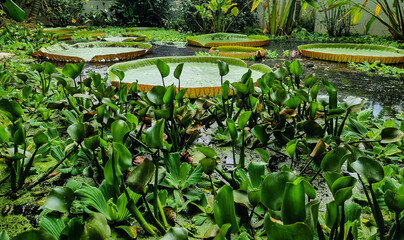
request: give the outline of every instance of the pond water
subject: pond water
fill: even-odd
[[[301,60],[304,75],[314,73],[317,77],[326,79],[336,85],[338,89],[340,98],[344,98],[348,96],[354,96],[363,97],[367,99],[365,107],[373,109],[373,115],[377,118],[387,118],[404,111],[404,79],[400,79],[395,77],[387,77],[376,75],[372,75],[349,68],[347,63],[330,62],[305,58],[299,55],[291,57],[282,55],[283,51],[297,51],[299,45],[313,43],[305,41],[277,40],[270,42],[265,48],[278,53],[277,57],[273,59],[266,58],[253,61],[247,61],[248,65],[255,63],[262,63],[272,67],[276,67],[286,60],[292,61],[296,59]],[[153,46],[151,53],[140,58],[146,58],[170,56],[190,56],[195,55],[195,52],[208,52],[210,48],[202,48],[189,46],[184,43],[169,45],[163,43],[155,42]],[[85,71],[95,71],[105,75],[109,66],[115,63],[97,63],[95,64],[86,64]],[[403,64],[395,66],[404,68]]]

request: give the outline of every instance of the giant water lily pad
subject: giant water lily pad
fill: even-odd
[[[252,47],[232,46],[223,46],[221,47],[212,47],[209,51],[210,55],[216,54],[219,56],[229,57],[233,57],[243,59],[249,59],[252,57],[263,57],[266,55],[266,51],[262,48]]]
[[[396,48],[384,46],[363,44],[310,44],[299,46],[299,50],[304,56],[318,59],[341,62],[362,62],[366,61],[372,63],[376,61],[380,61],[381,63],[390,64],[400,63],[404,62],[404,51]]]
[[[187,38],[188,44],[196,46],[207,47],[230,46],[245,46],[254,47],[267,45],[269,38],[265,36],[259,35],[253,35],[249,36],[242,34],[220,33],[215,33],[213,34],[207,34],[203,35],[193,36]]]
[[[165,82],[166,86],[173,84],[178,87],[178,81],[173,75],[174,70],[179,63],[184,63],[183,70],[181,76],[181,88],[188,88],[185,97],[193,98],[197,98],[201,96],[208,96],[212,97],[221,93],[221,80],[217,61],[220,60],[229,63],[229,74],[224,76],[224,80],[228,80],[232,82],[240,81],[242,75],[250,69],[252,72],[252,77],[255,81],[265,73],[271,71],[271,68],[262,64],[254,64],[248,68],[245,62],[239,59],[223,57],[194,57],[170,57],[145,59],[122,63],[115,64],[109,68],[108,72],[110,80],[114,85],[118,85],[119,79],[116,75],[112,73],[112,68],[120,69],[125,72],[125,77],[122,82],[129,85],[138,81],[138,90],[145,92],[158,85],[162,85],[162,78],[155,62],[159,59],[167,63],[171,70],[169,76],[165,78]]]
[[[122,42],[89,42],[87,43],[78,43],[73,45],[63,44],[58,44],[43,48],[32,55],[36,57],[48,59],[52,61],[75,62],[94,62],[130,60],[143,55],[149,52],[151,48],[151,45],[146,43]]]

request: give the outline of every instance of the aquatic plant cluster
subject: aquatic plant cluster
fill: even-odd
[[[140,92],[135,81],[132,85],[124,84],[125,72],[111,66],[110,74],[116,75],[117,88],[108,84],[108,80],[93,72],[81,78],[84,64],[66,64],[61,70],[47,62],[24,67],[17,65],[0,69],[14,80],[3,86],[1,96],[1,158],[6,167],[2,172],[2,191],[13,199],[29,191],[38,191],[49,182],[55,184],[41,204],[38,230],[31,230],[18,235],[15,239],[31,239],[35,236],[47,239],[106,239],[117,233],[132,237],[146,235],[163,235],[165,239],[182,239],[205,236],[221,239],[234,238],[267,237],[277,239],[337,239],[348,234],[355,240],[378,236],[382,239],[400,239],[403,205],[403,169],[397,166],[402,159],[403,114],[392,120],[372,120],[370,110],[361,110],[365,100],[359,98],[337,99],[337,90],[329,81],[318,79],[312,75],[304,76],[299,61],[287,62],[278,69],[266,73],[257,79],[253,79],[251,70],[247,70],[238,82],[223,81],[232,69],[226,62],[218,61],[218,81],[222,81],[220,94],[212,98],[184,99],[187,89],[176,89],[174,85],[153,87],[147,92]],[[188,78],[181,72],[188,62],[180,63],[173,70],[163,61],[156,61],[162,80],[172,74],[181,82]],[[215,147],[218,143],[232,147],[231,168],[218,158]],[[214,145],[199,141],[204,134],[201,129],[214,130]],[[318,191],[329,191],[332,195],[326,201],[318,198]],[[89,179],[87,184],[70,177],[81,173]],[[258,158],[247,161],[246,152],[253,150]],[[49,162],[49,166],[40,172],[37,165],[42,162]],[[198,152],[202,153],[200,158],[192,157]],[[317,182],[325,182],[320,188]]]

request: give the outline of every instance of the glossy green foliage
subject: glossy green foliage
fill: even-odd
[[[143,162],[132,171],[129,174],[127,178],[127,183],[129,188],[136,193],[140,194],[144,194],[144,190],[146,185],[149,183],[152,178],[154,174],[155,168],[155,166],[151,160],[145,159]]]
[[[239,227],[238,222],[236,216],[235,207],[234,203],[233,190],[230,186],[226,185],[225,184],[218,192],[215,198],[214,197],[213,208],[214,216],[216,224],[220,227],[225,224],[231,224],[230,232],[234,233],[239,231]]]
[[[71,205],[75,197],[74,198],[74,193],[70,188],[66,187],[56,187],[51,191],[46,200],[44,206],[48,209],[57,211],[62,212],[69,212],[70,208]]]

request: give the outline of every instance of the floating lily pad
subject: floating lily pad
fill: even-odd
[[[376,61],[380,61],[381,63],[390,64],[400,63],[404,62],[404,51],[396,48],[384,46],[363,44],[311,44],[307,45],[303,45],[299,46],[299,50],[304,56],[318,59],[341,62],[362,62],[366,61],[372,63]]]
[[[221,93],[221,81],[217,61],[221,60],[228,63],[230,71],[223,79],[232,82],[240,81],[242,75],[251,69],[252,73],[252,77],[255,81],[265,73],[271,71],[271,68],[262,64],[254,64],[248,68],[245,62],[239,59],[223,57],[194,57],[170,57],[145,59],[122,63],[115,64],[109,68],[108,72],[110,80],[114,85],[118,85],[119,81],[118,77],[112,73],[111,68],[119,69],[125,72],[125,77],[122,82],[130,85],[138,80],[138,90],[146,92],[157,85],[162,85],[162,81],[160,73],[155,63],[159,58],[167,63],[171,70],[170,75],[164,79],[166,86],[173,84],[178,87],[178,81],[173,75],[174,70],[179,63],[184,63],[181,79],[181,88],[188,88],[185,97],[196,98],[206,95],[212,97]]]
[[[242,34],[220,33],[215,33],[213,34],[207,34],[203,35],[193,36],[187,38],[188,44],[196,46],[207,47],[230,46],[243,46],[254,47],[267,45],[269,38],[265,36],[259,35],[253,35],[249,36]]]
[[[146,38],[146,36],[144,35],[133,33],[125,33],[121,36],[125,37],[129,37],[134,39],[134,41],[144,41]]]
[[[157,27],[133,27],[131,28],[125,28],[125,31],[131,32],[140,31],[152,31],[159,30],[159,28]]]
[[[86,43],[78,43],[73,45],[63,44],[58,44],[43,48],[39,51],[33,53],[33,57],[45,58],[53,61],[74,62],[94,62],[130,60],[143,55],[149,52],[151,48],[151,45],[146,43],[122,42],[90,42]]]
[[[250,59],[252,56],[257,57],[263,57],[266,55],[266,51],[262,48],[251,47],[231,46],[224,46],[220,47],[212,47],[209,51],[210,55],[216,54],[220,55],[218,56],[232,57],[243,59]]]

